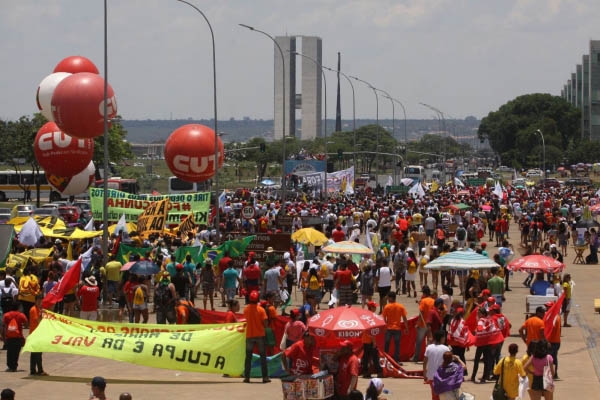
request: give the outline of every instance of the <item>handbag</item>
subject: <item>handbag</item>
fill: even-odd
[[[502,369],[501,374],[499,378],[496,382],[493,389],[492,395],[492,399],[495,400],[505,400],[509,399],[503,387],[504,364],[505,360],[503,358],[502,365]]]
[[[546,365],[544,366],[543,377],[543,386],[544,390],[549,391],[553,391],[554,387],[554,384],[552,372],[549,360],[547,357],[546,361]]]

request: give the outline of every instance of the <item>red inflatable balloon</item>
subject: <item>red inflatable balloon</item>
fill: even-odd
[[[98,75],[84,72],[68,76],[59,83],[54,91],[51,102],[52,114],[57,125],[66,133],[77,138],[92,138],[102,135],[104,130],[103,114],[104,86],[104,79]],[[108,84],[107,101],[107,112],[109,121],[117,115],[117,103],[112,87]]]
[[[60,192],[64,196],[73,196],[85,192],[94,180],[95,174],[95,167],[92,161],[85,167],[85,169],[73,176],[67,177],[63,177],[46,173],[46,177],[48,181],[56,191]]]
[[[87,58],[82,56],[69,56],[60,61],[56,66],[53,72],[65,72],[73,74],[77,73],[86,72],[96,74],[100,74],[97,68],[93,62]]]
[[[39,130],[34,141],[34,153],[37,161],[47,174],[51,174],[70,177],[80,172],[89,164],[92,159],[94,150],[94,143],[93,139],[80,139],[74,138],[62,132],[58,126],[53,122],[48,122]]]
[[[213,129],[199,124],[189,124],[176,129],[169,137],[166,142],[164,152],[166,162],[170,170],[174,175],[183,180],[189,182],[201,182],[210,179],[215,173],[214,165],[215,153],[215,134]],[[224,159],[223,143],[218,137],[218,168],[222,167]]]

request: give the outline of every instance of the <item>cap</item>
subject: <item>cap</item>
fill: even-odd
[[[273,247],[269,246],[267,249],[266,251],[265,249],[265,253],[272,253],[274,251]]]
[[[497,303],[493,304],[490,308],[490,310],[499,311],[501,310],[501,305]]]
[[[373,301],[369,301],[367,304],[368,307],[371,308],[377,308],[378,306],[378,304]]]
[[[106,387],[106,381],[103,377],[97,376],[93,378],[91,382],[91,386],[96,387],[103,389]]]
[[[213,260],[211,258],[207,258],[204,262],[205,262],[205,265],[211,265],[213,264]]]
[[[55,242],[55,244],[60,244],[63,242],[59,239],[56,239]]]
[[[487,301],[491,303],[495,303],[496,301],[495,297],[491,296],[487,298]]]
[[[486,248],[487,247],[487,243],[486,242],[482,242],[481,244],[481,248]]]
[[[484,289],[483,291],[482,289],[481,296],[484,297],[488,297],[491,293],[492,292],[488,289]]]
[[[259,292],[255,290],[254,290],[250,293],[249,298],[250,302],[255,303],[257,303],[259,300]]]
[[[179,262],[176,266],[176,270],[182,270],[184,268],[182,264],[180,263]]]
[[[340,343],[341,348],[342,347],[351,347],[353,346],[351,341],[347,340],[345,340]]]
[[[545,303],[545,306],[549,308],[555,305],[555,302],[553,301],[549,301]]]
[[[455,313],[464,313],[464,309],[463,307],[459,307],[455,309]]]
[[[557,248],[556,243],[555,245],[554,243],[550,245],[551,250],[553,248]]]
[[[443,299],[439,298],[437,298],[434,303],[435,306],[436,304],[436,306],[440,304],[443,304]]]
[[[382,379],[378,378],[372,378],[370,382],[375,388],[379,394],[382,390],[383,390],[384,386]]]

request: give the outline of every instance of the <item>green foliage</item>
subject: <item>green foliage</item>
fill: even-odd
[[[119,163],[124,160],[134,158],[131,148],[130,143],[126,140],[127,132],[123,127],[120,121],[120,117],[112,120],[108,133],[109,161]],[[94,153],[93,160],[97,168],[102,168],[104,160],[104,135],[94,138]]]
[[[488,140],[492,149],[501,156],[503,164],[515,167],[525,167],[540,166],[543,155],[543,149],[541,137],[535,133],[538,129],[542,131],[544,136],[546,149],[546,166],[558,165],[565,162],[564,151],[572,140],[576,142],[580,139],[580,111],[562,98],[548,94],[530,94],[517,97],[502,106],[496,111],[491,112],[481,122],[478,133],[479,138]]]

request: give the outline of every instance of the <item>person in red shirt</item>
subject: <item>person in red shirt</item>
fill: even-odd
[[[356,355],[354,355],[352,347],[352,342],[345,340],[340,344],[341,348],[338,354],[338,372],[335,377],[335,391],[337,398],[343,400],[348,399],[351,391],[356,389],[357,385],[359,370],[359,361]]]
[[[6,372],[16,372],[18,367],[18,361],[21,349],[24,343],[23,329],[27,322],[27,317],[22,313],[18,311],[19,303],[14,300],[9,307],[10,311],[4,314],[2,321],[2,331],[1,338],[4,342],[6,346],[6,359],[7,367]]]
[[[338,242],[346,240],[346,235],[342,229],[341,225],[337,225],[336,228],[337,229],[334,229],[331,235],[331,236],[334,241],[334,242]]]
[[[100,293],[95,277],[92,275],[84,279],[85,283],[78,291],[76,296],[80,298],[81,309],[80,316],[81,319],[95,321],[97,320],[98,300]]]
[[[228,310],[225,317],[225,323],[234,323],[238,321],[236,314],[240,310],[240,306],[238,300],[234,299],[232,299],[227,301]]]
[[[314,336],[306,330],[303,335],[303,340],[298,341],[281,353],[281,360],[283,368],[289,373],[293,375],[311,375],[319,371],[319,356],[318,349],[316,345],[316,341]]]
[[[263,308],[258,306],[259,298],[259,292],[255,290],[248,295],[249,304],[245,307],[243,312],[246,320],[246,350],[244,374],[244,383],[250,383],[250,374],[253,351],[255,344],[259,350],[263,383],[267,383],[271,381],[268,374],[265,346],[265,329],[267,326],[268,320],[266,312]]]
[[[36,296],[36,301],[34,305],[30,310],[29,331],[30,336],[37,328],[42,319],[42,301],[44,296],[41,293]],[[42,352],[30,352],[30,375],[47,376],[48,374],[44,371],[42,363]]]
[[[339,305],[352,305],[353,300],[352,295],[353,291],[352,287],[352,283],[354,279],[352,272],[348,269],[346,265],[346,261],[345,260],[340,263],[339,268],[334,274],[334,285],[338,292]]]
[[[246,262],[246,266],[243,270],[243,282],[245,287],[246,293],[246,304],[250,303],[249,302],[249,294],[253,291],[260,291],[261,270],[257,261],[255,261],[254,252],[250,252],[249,255],[248,261]]]
[[[385,352],[389,354],[391,340],[394,339],[394,352],[393,356],[395,361],[401,365],[400,360],[400,342],[403,329],[405,334],[409,333],[407,316],[407,312],[405,308],[402,304],[396,302],[396,292],[391,292],[387,294],[388,300],[388,304],[383,308],[382,316],[386,322],[387,328],[385,335]],[[402,329],[402,323],[404,328]]]

